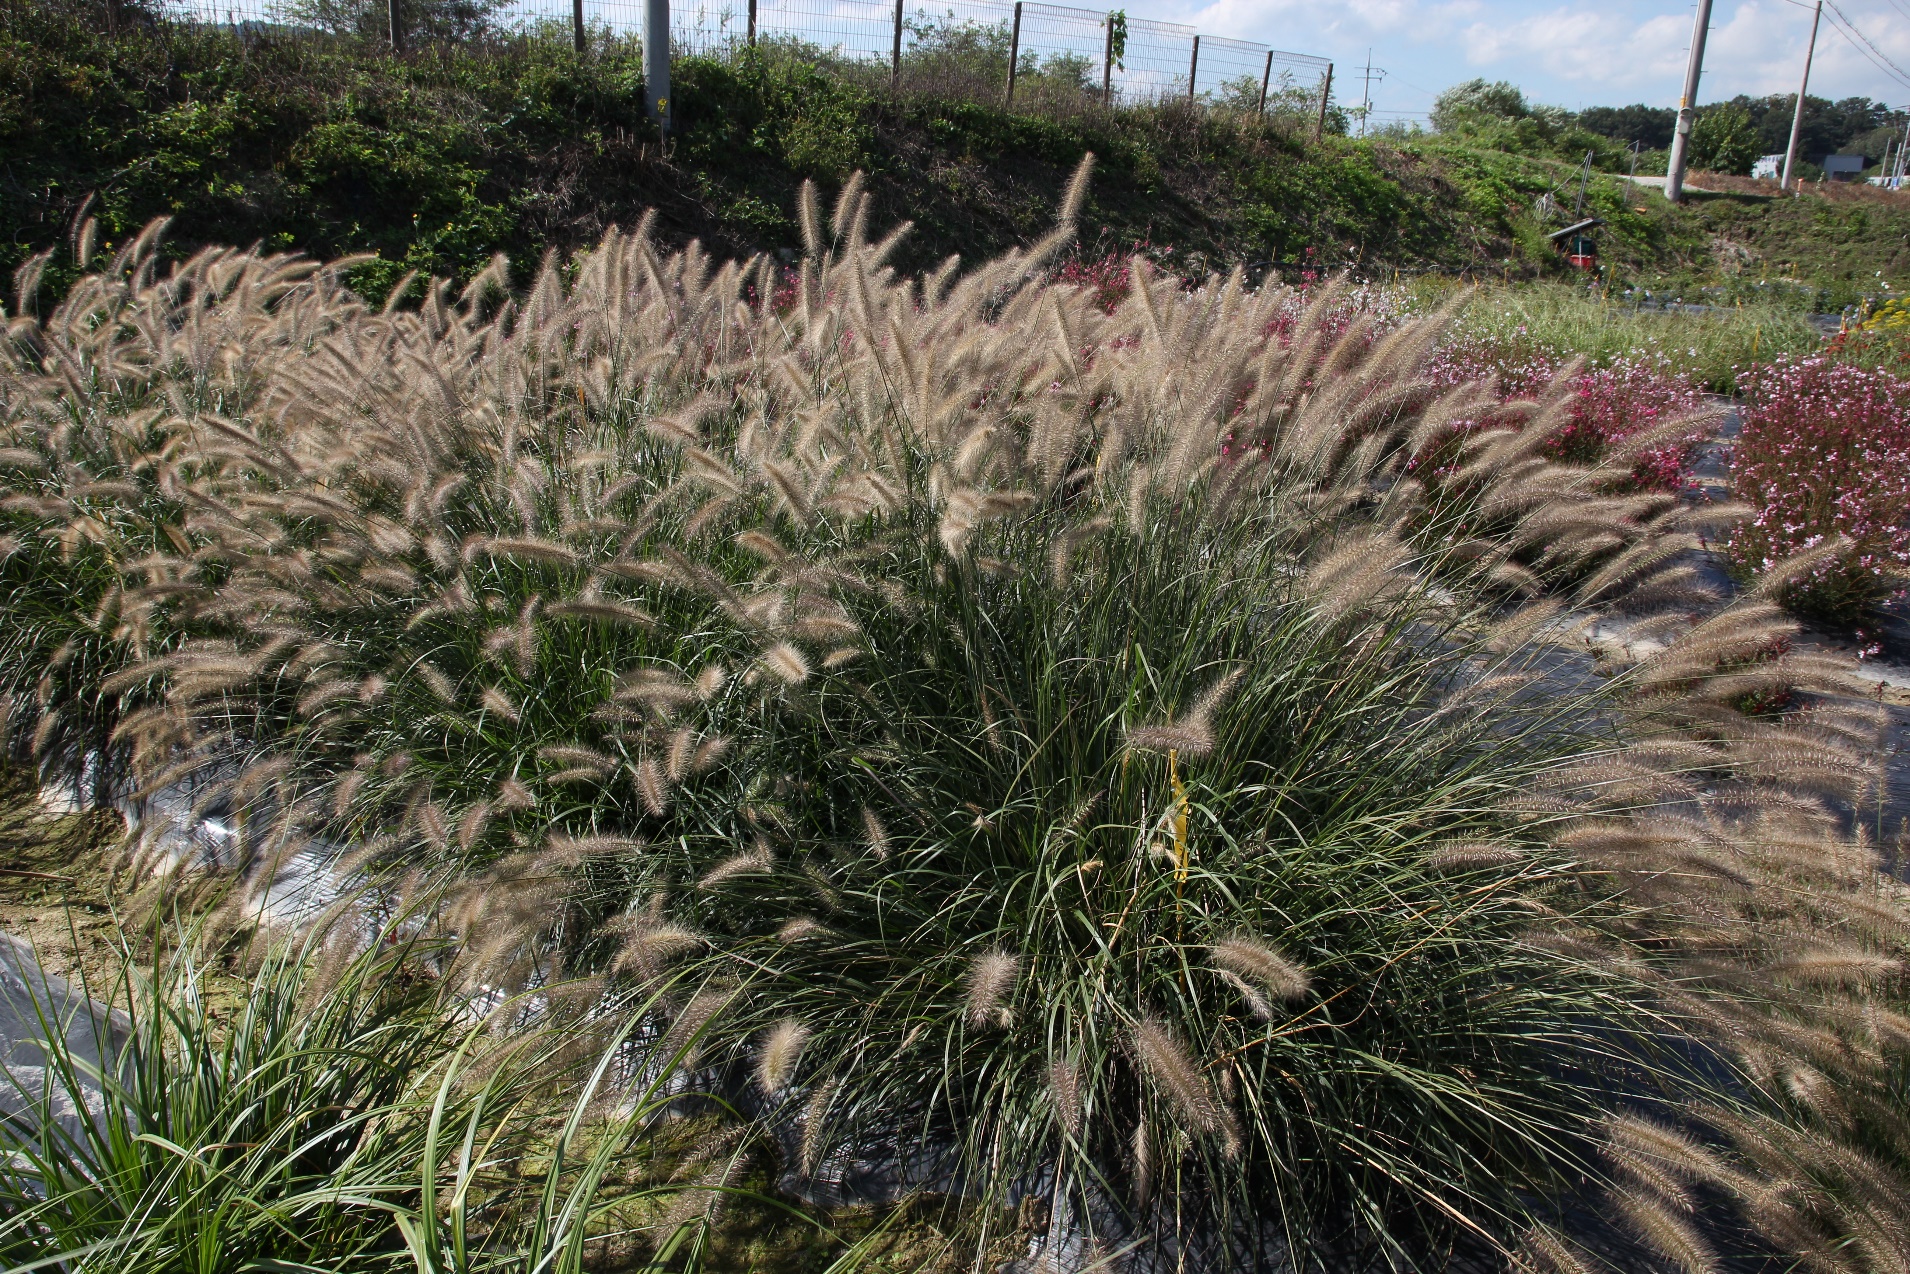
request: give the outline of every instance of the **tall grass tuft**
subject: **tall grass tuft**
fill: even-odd
[[[81,691],[116,706],[112,746],[149,789],[184,780],[231,812],[256,863],[307,845],[349,845],[355,863],[436,864],[458,877],[436,914],[460,954],[450,984],[517,990],[585,974],[641,1004],[642,1033],[779,1133],[792,1174],[833,1191],[852,1160],[886,1162],[891,1180],[994,1202],[1047,1195],[1057,1243],[1219,1263],[1282,1252],[1298,1266],[1427,1265],[1556,1233],[1562,1192],[1609,1182],[1660,1246],[1689,1237],[1607,1152],[1615,1107],[1704,1102],[1710,1147],[1743,1110],[1791,1111],[1765,1081],[1802,1001],[1745,989],[1807,981],[1825,1013],[1883,1012],[1902,930],[1868,921],[1862,960],[1796,965],[1810,924],[1902,917],[1904,899],[1868,884],[1875,845],[1840,834],[1832,809],[1867,782],[1866,743],[1839,712],[1754,721],[1730,705],[1772,684],[1838,691],[1838,669],[1771,653],[1783,626],[1759,597],[1716,612],[1683,556],[1737,514],[1624,487],[1638,456],[1693,426],[1670,418],[1576,464],[1547,448],[1573,420],[1569,379],[1518,399],[1430,378],[1447,313],[1381,330],[1337,305],[1218,276],[1188,290],[1131,261],[1125,297],[1046,280],[1070,229],[971,271],[898,278],[855,180],[829,206],[805,191],[806,258],[787,291],[772,266],[661,252],[643,225],[507,294],[502,263],[460,292],[434,282],[416,309],[370,302],[254,254],[204,253],[163,280],[131,249],[45,321],[17,324],[0,391],[24,491],[11,533],[54,571],[87,474],[63,452],[73,417],[121,428],[118,401],[47,366],[105,366],[150,415],[151,445],[128,465],[184,511],[161,549],[76,579],[163,636],[73,690],[14,691],[19,738]],[[1774,850],[1797,818],[1814,850],[1792,861]]]
[[[684,1209],[678,1183],[604,1191],[606,1171],[656,1129],[674,1069],[660,1053],[647,1071],[631,1072],[627,1022],[642,1021],[642,1011],[582,1021],[512,1002],[483,1017],[439,975],[447,950],[420,932],[414,916],[360,933],[366,915],[350,912],[304,941],[272,948],[251,978],[234,981],[189,933],[181,945],[162,946],[148,970],[130,959],[107,1001],[77,1008],[98,1013],[103,1056],[93,1057],[51,1018],[59,1006],[36,1002],[46,1026],[40,1066],[10,1066],[7,1117],[0,1122],[0,1252],[13,1270],[196,1272],[336,1268],[429,1272],[579,1270],[587,1248],[627,1233],[663,1255],[696,1248],[698,1208]]]

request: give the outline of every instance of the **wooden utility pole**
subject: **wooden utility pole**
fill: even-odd
[[[1270,85],[1271,68],[1274,55],[1274,51],[1270,49],[1267,53],[1262,85],[1259,96],[1257,115],[1264,117],[1266,104]]]
[[[1802,117],[1804,112],[1814,48],[1822,12],[1822,0],[1818,0],[1814,14],[1804,67],[1796,102],[1781,179],[1781,189],[1789,191],[1792,187],[1793,175],[1800,139]]]
[[[1669,159],[1665,192],[1667,200],[1676,203],[1682,201],[1690,138],[1694,121],[1695,108],[1712,8],[1712,0],[1698,0],[1687,70]]]
[[[1322,85],[1318,115],[1316,123],[1316,142],[1322,139],[1331,94],[1334,66],[1330,61],[1326,69]]]
[[[891,77],[891,90],[899,88],[900,61],[902,47],[904,12],[904,0],[896,0],[894,11]]]
[[[1008,69],[1005,101],[1007,105],[1012,105],[1017,73],[1020,34],[1022,17],[1022,0],[1017,0],[1013,12],[1010,53]]]
[[[1188,99],[1191,104],[1195,99],[1200,41],[1200,37],[1197,33],[1193,38],[1189,80]]]
[[[404,33],[401,6],[401,0],[388,0],[388,28],[390,45],[394,53],[402,53],[404,46]]]
[[[583,0],[573,0],[572,6],[573,28],[575,50],[580,56],[585,52],[586,44],[586,34],[583,5]]]
[[[1112,88],[1111,81],[1114,58],[1114,16],[1111,12],[1104,20],[1104,81],[1103,85],[1104,105],[1111,108],[1112,96]]]

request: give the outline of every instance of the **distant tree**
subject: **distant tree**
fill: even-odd
[[[1577,117],[1578,124],[1584,129],[1626,144],[1636,143],[1643,149],[1663,149],[1669,147],[1675,131],[1676,112],[1668,108],[1651,107],[1641,103],[1622,107],[1593,107],[1580,112]]]
[[[507,6],[510,0],[404,0],[400,14],[409,38],[435,40],[462,40],[478,37],[492,28],[495,15]],[[336,34],[381,38],[389,36],[389,0],[294,0],[284,8],[288,18]]]
[[[1463,138],[1468,145],[1484,149],[1551,158],[1577,164],[1590,152],[1596,167],[1609,170],[1622,167],[1623,149],[1612,140],[1578,126],[1574,116],[1563,108],[1530,102],[1514,84],[1476,79],[1452,87],[1437,97],[1429,121],[1434,132]],[[1402,136],[1417,130],[1401,129]]]
[[[1905,115],[1867,97],[1851,97],[1834,103],[1826,99],[1807,96],[1800,134],[1800,152],[1805,155],[1821,155],[1860,148],[1860,139],[1881,129],[1903,126]],[[1740,95],[1727,103],[1750,116],[1761,154],[1781,153],[1788,144],[1796,100],[1794,94],[1777,94],[1756,98]]]
[[[1729,103],[1700,109],[1694,121],[1688,158],[1691,168],[1748,176],[1757,158],[1764,152],[1751,115],[1740,107]]]
[[[1852,139],[1837,149],[1842,153],[1863,155],[1873,160],[1880,160],[1888,147],[1903,141],[1903,128],[1901,122],[1888,124]]]
[[[959,19],[952,9],[943,16],[915,14],[904,20],[909,39],[905,46],[903,71],[913,82],[973,82],[993,84],[1006,81],[1012,33],[1007,22],[984,23],[973,19]],[[1019,75],[1025,68],[1027,54],[1023,53],[1023,65],[1016,68]]]
[[[1830,153],[1847,148],[1863,134],[1885,127],[1902,127],[1906,118],[1905,113],[1865,97],[1855,97],[1841,100],[1830,106],[1827,114],[1823,153]],[[1807,98],[1807,125],[1811,114]]]
[[[1533,115],[1533,109],[1527,102],[1521,90],[1511,83],[1503,81],[1489,83],[1482,79],[1477,78],[1450,88],[1438,96],[1430,114],[1433,131],[1444,133],[1463,131],[1469,126],[1485,122],[1522,119]]]
[[[1901,128],[1910,116],[1864,96],[1837,101],[1807,96],[1800,134],[1800,156],[1821,156],[1858,147],[1880,129]],[[1578,113],[1575,121],[1584,129],[1626,143],[1637,143],[1644,149],[1665,149],[1671,144],[1677,115],[1673,109],[1636,104],[1622,107],[1590,107]],[[1748,120],[1748,142],[1757,155],[1781,153],[1788,144],[1796,98],[1791,94],[1775,94],[1756,98],[1744,95],[1699,109],[1699,116],[1729,106]]]

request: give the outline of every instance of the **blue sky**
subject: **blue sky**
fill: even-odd
[[[1359,67],[1371,45],[1373,63],[1389,72],[1374,90],[1375,113],[1422,114],[1440,89],[1475,76],[1517,82],[1532,99],[1572,107],[1635,102],[1675,107],[1681,87],[1696,6],[1676,0],[1209,0],[1142,1],[1128,7],[1137,16],[1192,22],[1205,32],[1256,40],[1285,49],[1329,56],[1336,61],[1336,99],[1357,102],[1360,92]],[[1795,91],[1810,26],[1810,10],[1787,0],[1715,0],[1700,100]],[[1851,39],[1833,29],[1828,8],[1812,75],[1812,94],[1833,97],[1865,95],[1895,104],[1910,104],[1910,74],[1900,78],[1862,55]],[[1874,42],[1882,59],[1910,73],[1910,0],[1836,0],[1855,28]]]

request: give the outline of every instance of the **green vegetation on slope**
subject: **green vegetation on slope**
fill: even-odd
[[[858,168],[869,169],[880,215],[918,223],[902,265],[990,255],[1041,230],[1068,172],[1086,149],[1102,156],[1104,180],[1088,221],[1112,245],[1170,243],[1193,262],[1355,256],[1434,260],[1455,267],[1492,254],[1437,181],[1402,179],[1363,147],[1305,147],[1262,126],[1182,108],[1032,116],[959,102],[881,94],[769,50],[733,63],[687,58],[675,71],[680,134],[665,149],[643,117],[636,44],[606,43],[581,60],[558,38],[439,50],[406,62],[351,43],[238,41],[223,32],[165,27],[109,39],[85,11],[6,0],[0,25],[0,161],[6,266],[61,239],[90,193],[107,242],[118,243],[155,215],[175,216],[175,243],[250,242],[322,255],[376,251],[382,265],[358,282],[371,287],[410,270],[467,275],[499,250],[533,263],[547,247],[574,247],[654,206],[669,237],[700,237],[724,253],[792,247],[800,240],[790,209],[803,178],[836,182]]]
[[[1544,232],[1560,223],[1533,210],[1547,193],[1564,209],[1576,205],[1577,171],[1545,149],[1539,158],[1484,148],[1491,138],[1311,139],[1286,124],[1175,104],[1111,112],[1049,92],[1014,110],[941,97],[892,93],[814,62],[814,51],[766,47],[732,61],[686,58],[675,69],[679,134],[665,146],[643,116],[637,45],[605,40],[579,59],[564,33],[434,48],[403,60],[350,40],[283,41],[161,23],[124,23],[110,36],[100,0],[0,0],[0,268],[62,242],[90,197],[106,243],[119,245],[155,216],[175,217],[170,239],[180,253],[207,242],[254,243],[321,256],[376,253],[353,281],[378,292],[410,271],[468,277],[503,250],[525,271],[549,249],[570,250],[656,207],[665,239],[699,238],[723,255],[797,247],[794,194],[806,177],[832,187],[857,168],[868,171],[877,216],[917,224],[896,262],[910,270],[955,253],[979,260],[1040,234],[1071,166],[1088,149],[1101,157],[1101,175],[1083,219],[1083,251],[1093,255],[1143,244],[1178,272],[1268,262],[1291,274],[1312,264],[1521,277],[1564,271]],[[1910,219],[1890,210],[1726,197],[1674,211],[1646,191],[1595,179],[1585,207],[1610,221],[1605,252],[1626,278],[1704,277],[1716,267],[1718,238],[1849,288],[1897,265]],[[57,261],[47,281],[58,288],[71,268]]]

